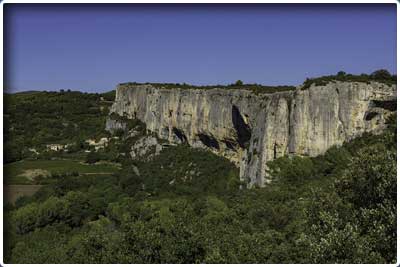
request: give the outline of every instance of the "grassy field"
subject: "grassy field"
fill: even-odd
[[[104,174],[115,173],[119,168],[118,166],[108,163],[101,163],[89,165],[77,161],[65,159],[63,160],[24,160],[4,165],[4,184],[39,184],[35,179],[38,175],[48,176],[54,173],[60,174],[76,172],[81,175],[84,174],[90,175],[91,174]]]
[[[43,185],[5,185],[3,190],[4,202],[14,204],[17,199],[23,196],[31,196],[39,190],[42,186]]]

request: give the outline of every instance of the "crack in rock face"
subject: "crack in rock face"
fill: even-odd
[[[159,88],[149,84],[130,85],[122,84],[117,87],[115,101],[110,110],[110,114],[115,113],[130,119],[137,118],[146,124],[147,131],[167,140],[171,144],[186,143],[191,146],[206,149],[216,154],[227,158],[240,168],[240,177],[251,185],[265,186],[269,180],[267,162],[288,155],[316,156],[325,153],[330,147],[340,145],[366,132],[379,133],[386,127],[386,119],[396,111],[396,85],[388,85],[376,82],[365,83],[355,82],[332,81],[324,85],[312,85],[304,91],[299,87],[295,90],[264,94],[257,94],[247,89],[183,89],[179,88],[171,89]],[[107,130],[112,131],[124,126],[109,120],[107,124]]]
[[[238,144],[243,148],[248,147],[249,142],[251,138],[251,130],[249,126],[247,125],[240,112],[238,108],[234,104],[232,107],[232,122],[234,127],[236,131]]]
[[[178,139],[182,142],[180,143],[187,143],[187,138],[183,131],[179,129],[178,129],[175,127],[173,127],[172,130],[176,137],[177,135]]]

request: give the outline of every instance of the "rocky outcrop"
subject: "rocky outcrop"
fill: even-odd
[[[126,130],[127,126],[126,123],[122,122],[119,121],[112,118],[107,118],[106,122],[106,126],[105,127],[106,131],[108,131],[112,133],[114,133],[118,130]]]
[[[266,162],[290,154],[312,156],[322,154],[330,147],[338,145],[365,132],[380,132],[385,126],[385,120],[396,108],[396,87],[374,82],[367,83],[351,82],[331,82],[323,86],[313,86],[303,91],[299,86],[296,90],[269,94],[257,94],[249,90],[217,89],[170,89],[156,88],[151,85],[121,85],[117,88],[115,101],[110,112],[130,118],[136,118],[146,123],[147,129],[172,143],[187,143],[192,146],[204,148],[229,159],[240,167],[240,176],[250,184],[265,185],[268,177]]]
[[[131,148],[130,155],[132,159],[143,160],[145,161],[150,159],[158,155],[159,155],[163,148],[163,147],[158,141],[156,137],[150,136],[144,136],[140,138],[139,138]]]

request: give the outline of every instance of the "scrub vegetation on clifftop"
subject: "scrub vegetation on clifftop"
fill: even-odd
[[[157,88],[166,89],[205,89],[203,90],[212,89],[234,89],[249,90],[255,93],[266,94],[296,90],[295,86],[286,85],[278,86],[268,86],[255,83],[253,84],[249,84],[243,83],[240,79],[234,83],[226,85],[206,85],[202,86],[183,83],[155,83],[149,82],[145,83],[129,82],[119,84],[119,86],[124,87],[143,85],[151,85]],[[332,81],[361,82],[368,83],[373,81],[383,83],[389,85],[396,84],[397,80],[397,75],[392,75],[387,70],[381,69],[368,74],[362,74],[358,75],[348,74],[344,71],[340,71],[335,75],[331,75],[314,78],[307,78],[301,86],[302,90],[308,89],[313,84],[317,86],[325,85]]]
[[[129,82],[125,83],[122,83],[118,86],[125,86],[130,87],[128,86],[147,85],[151,85],[157,88],[166,89],[193,89],[191,90],[198,89],[206,90],[215,89],[233,89],[250,90],[256,93],[273,93],[287,91],[295,90],[297,88],[294,86],[290,86],[286,85],[280,86],[269,86],[258,84],[238,84],[236,83],[228,85],[207,85],[203,86],[186,84],[186,83],[181,84],[179,83],[146,83]]]
[[[373,72],[369,75],[367,74],[362,74],[358,75],[348,74],[342,71],[339,72],[335,75],[324,76],[316,78],[307,78],[305,82],[303,83],[302,88],[303,90],[308,89],[311,85],[322,86],[332,81],[358,82],[370,83],[371,82],[378,82],[383,83],[388,85],[392,85],[397,83],[397,75],[393,75],[386,70],[382,69]]]

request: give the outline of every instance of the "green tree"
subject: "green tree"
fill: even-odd
[[[371,74],[371,75],[373,79],[382,80],[390,80],[392,77],[389,71],[388,71],[384,69],[379,69],[381,70],[377,70],[372,73]]]
[[[347,73],[343,71],[339,71],[337,74],[338,77],[344,77],[346,74]]]
[[[394,263],[396,259],[396,151],[394,146],[388,149],[384,144],[378,143],[359,150],[351,161],[349,166],[335,184],[334,190],[321,198],[312,200],[312,206],[308,210],[309,232],[301,240],[307,242],[310,247],[310,257],[313,263]]]
[[[32,203],[30,204],[20,208],[12,213],[12,224],[14,224],[16,229],[16,233],[19,234],[23,234],[33,230],[35,228],[36,224],[38,211],[40,206],[36,203]]]
[[[100,159],[100,158],[99,154],[93,151],[92,151],[87,154],[85,162],[89,164],[93,164],[99,161]]]
[[[243,86],[243,82],[241,80],[237,80],[234,85],[237,86]]]

